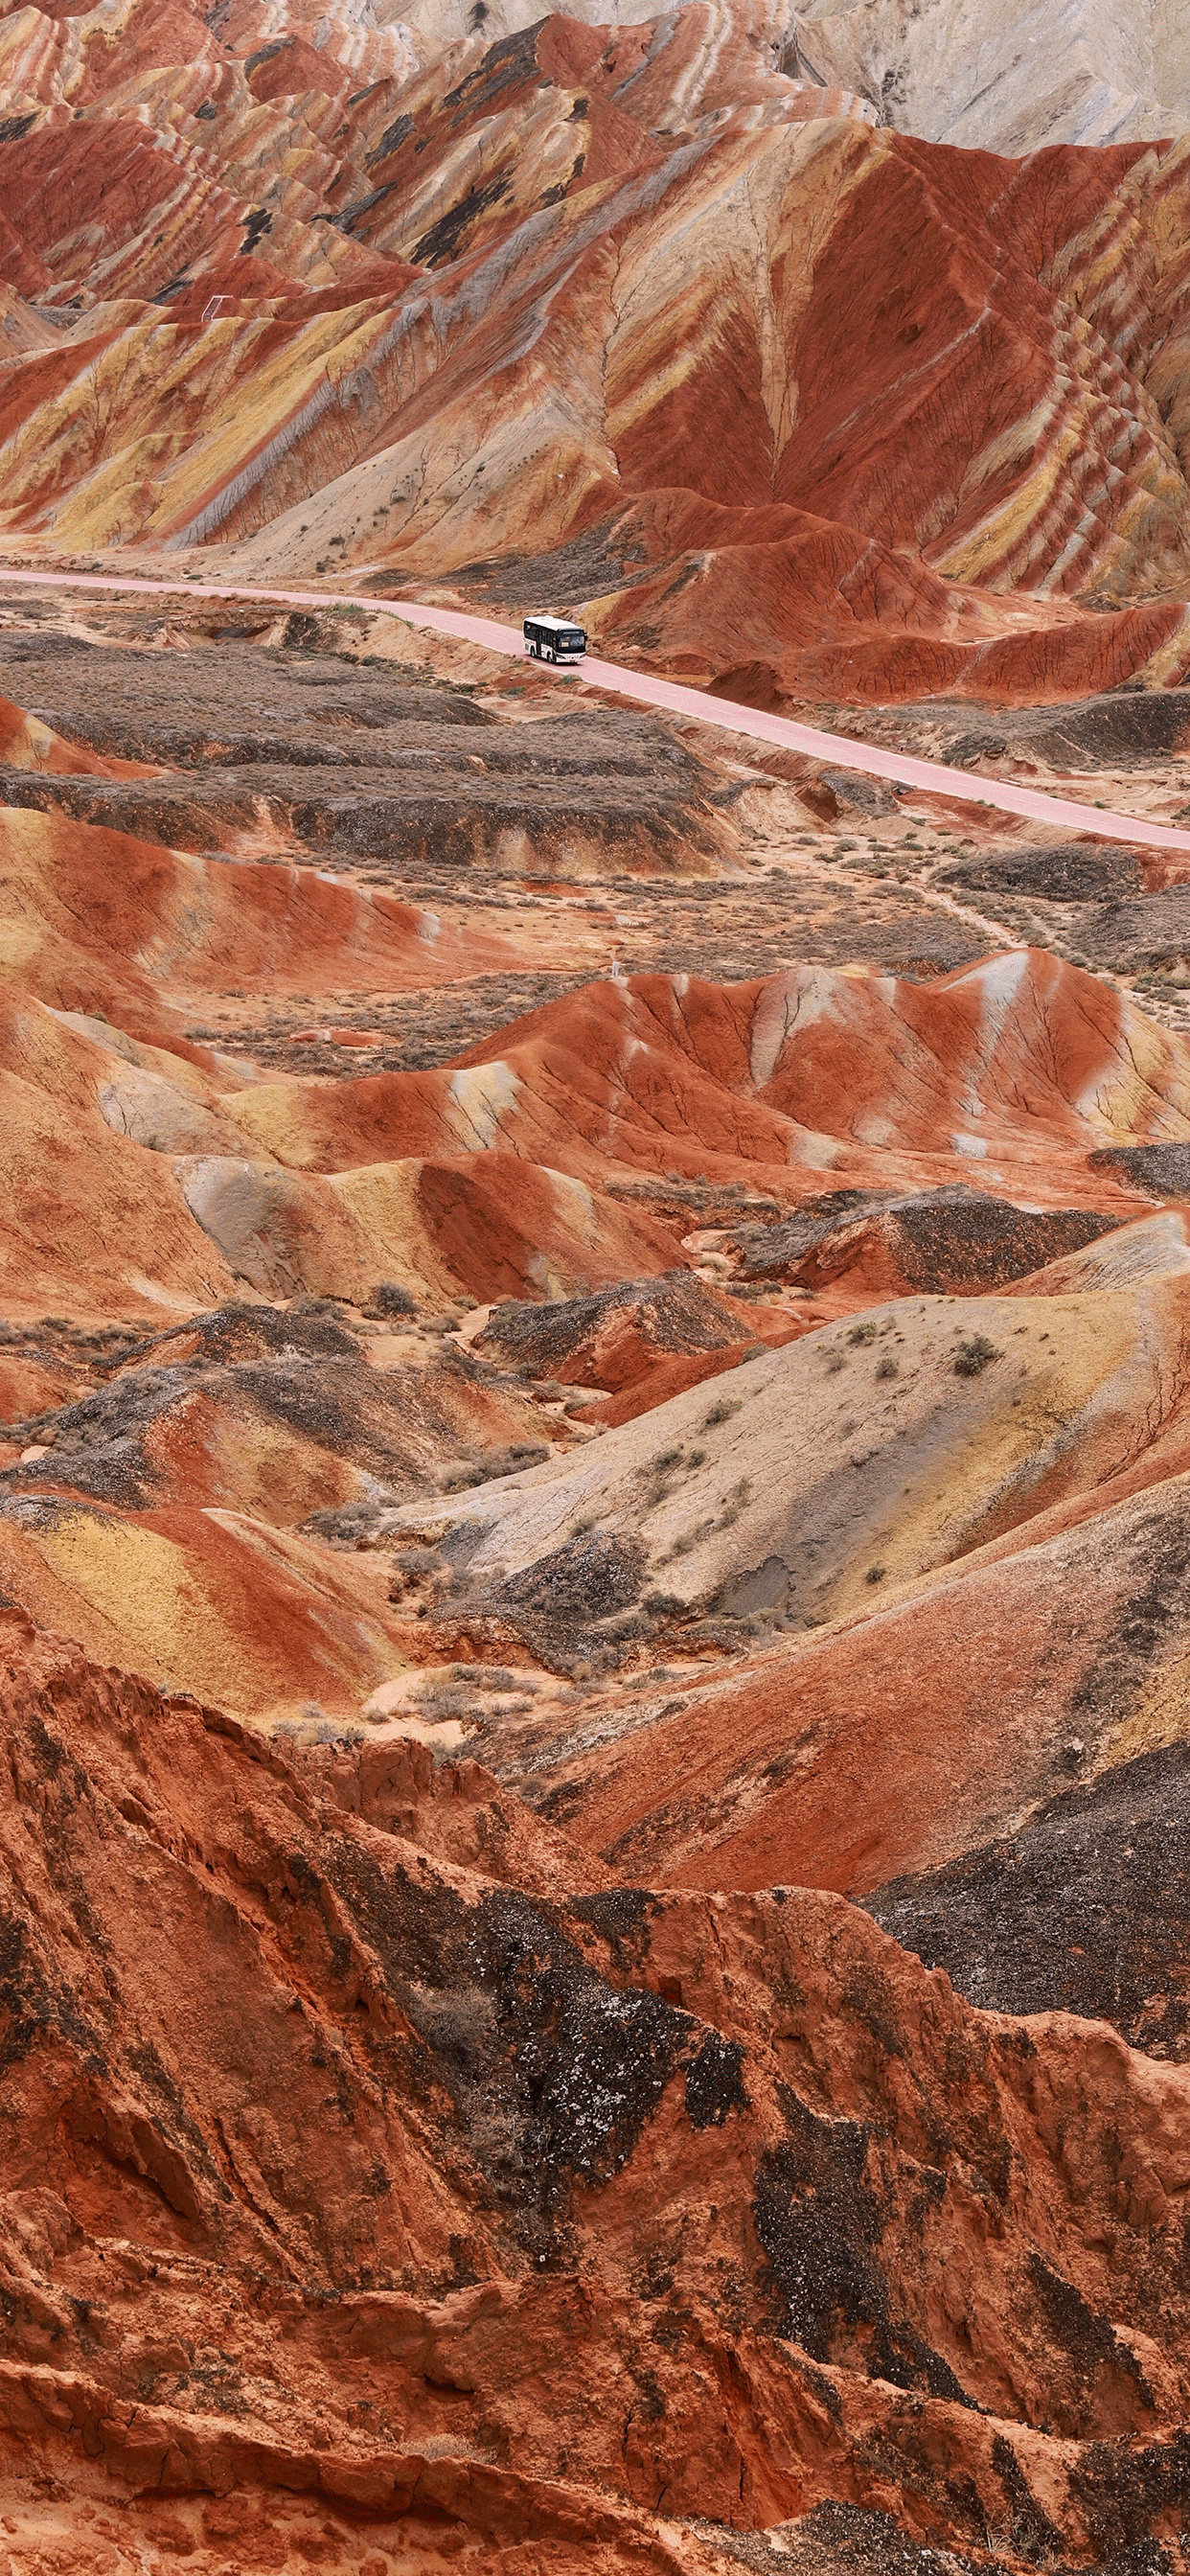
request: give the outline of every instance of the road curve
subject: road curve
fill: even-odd
[[[589,655],[571,674],[586,685],[731,732],[800,752],[819,760],[962,803],[989,807],[1090,836],[1190,853],[1190,831],[955,769],[793,721]],[[118,575],[86,575],[0,567],[0,585],[177,595],[320,611],[336,605],[391,616],[411,626],[453,636],[504,655],[524,655],[521,630],[488,619],[408,601],[339,592],[301,592],[241,585]]]

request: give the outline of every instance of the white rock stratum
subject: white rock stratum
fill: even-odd
[[[809,0],[794,16],[785,67],[831,85],[839,84],[876,101],[888,123],[935,141],[1019,156],[1049,143],[1101,144],[1181,134],[1190,124],[1190,9],[1184,0],[863,0],[841,9],[824,0]]]

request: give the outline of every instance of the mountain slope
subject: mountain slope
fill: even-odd
[[[1125,0],[1125,6],[1028,0],[993,10],[977,0],[927,0],[926,7],[906,7],[903,0],[862,0],[841,9],[831,0],[809,0],[796,14],[793,62],[804,75],[846,83],[878,103],[889,123],[937,141],[1019,155],[1049,144],[1093,145],[1181,135],[1190,123],[1190,42],[1184,13],[1173,0]]]
[[[612,647],[749,695],[880,699],[947,690],[987,697],[1063,695],[1184,672],[1190,552],[1184,393],[1187,273],[1187,154],[1176,144],[998,161],[875,127],[872,105],[774,68],[779,32],[738,1],[608,32],[559,15],[501,36],[380,28],[356,39],[247,11],[210,26],[180,4],[171,14],[133,7],[111,47],[84,22],[12,11],[0,23],[0,64],[13,107],[0,136],[0,276],[17,300],[0,370],[1,530],[19,548],[209,555],[257,575],[448,584],[463,596],[563,594]]]
[[[624,1891],[471,1766],[434,1777],[429,1755],[402,1746],[290,1764],[216,1713],[95,1668],[7,1614],[3,1625],[6,1762],[0,1804],[5,1941],[0,2496],[13,2568],[45,2568],[71,2495],[72,2564],[107,2568],[179,2555],[202,2576],[309,2564],[376,2571],[464,2563],[712,2576],[745,2532],[776,2561],[795,2518],[835,2576],[856,2562],[831,2536],[879,2550],[891,2478],[909,2495],[906,2547],[957,2548],[989,2568],[1029,2565],[1039,2535],[1077,2561],[1168,2535],[1177,2505],[1186,2286],[1173,2259],[1185,2220],[1187,2109],[1181,2073],[1132,2054],[1109,2028],[1050,2015],[1027,2026],[974,2010],[839,1898],[804,1892],[729,1899]]]

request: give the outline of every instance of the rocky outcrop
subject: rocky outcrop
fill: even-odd
[[[0,1789],[3,1932],[0,2184],[6,2216],[0,2402],[6,2545],[31,2568],[47,2497],[72,2496],[75,2566],[104,2567],[105,2525],[215,2571],[232,2541],[244,2576],[297,2555],[345,2569],[539,2550],[551,2565],[709,2570],[735,2535],[772,2533],[832,2498],[879,2516],[894,2489],[910,2536],[1019,2568],[1044,2545],[1082,2563],[1168,2533],[1179,2509],[1186,2105],[1181,2075],[1131,2054],[1107,2024],[980,2014],[840,1898],[790,1890],[731,1900],[620,1887],[470,1765],[443,1772],[409,1745],[286,1760],[211,1711],[104,1672],[9,1616],[2,1629],[6,1763]]]
[[[1042,6],[1032,0],[992,11],[980,1],[933,0],[925,9],[905,7],[900,0],[858,0],[858,5],[838,7],[835,0],[809,0],[796,13],[790,67],[826,82],[844,82],[872,100],[887,123],[939,141],[1015,155],[1053,144],[1090,145],[1182,135],[1190,124],[1190,53],[1183,14],[1167,0],[1125,0],[1125,6]]]

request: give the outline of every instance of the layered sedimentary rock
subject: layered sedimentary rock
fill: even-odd
[[[12,102],[0,139],[0,273],[14,302],[0,370],[0,447],[7,542],[37,548],[220,551],[256,573],[498,587],[512,604],[544,591],[580,607],[610,645],[749,696],[1073,695],[1136,676],[1164,682],[1185,670],[1190,538],[1185,479],[1186,148],[1179,141],[996,161],[877,127],[871,102],[776,68],[783,31],[741,5],[609,29],[556,15],[510,31],[352,30],[232,16],[209,26],[180,6],[168,19],[133,9],[113,44],[93,21],[15,13],[0,25],[0,73]]]
[[[116,615],[86,644],[33,602],[0,681],[0,1305],[0,2576],[424,2569],[913,2576],[1057,2567],[1172,2576],[1185,2529],[1190,1158],[1187,901],[1172,864],[948,824],[799,759],[760,768],[629,710],[567,704],[560,677],[375,638],[366,616]],[[988,30],[983,103],[939,12],[775,15],[761,6],[536,16],[528,0],[324,14],[131,5],[0,18],[0,462],[7,547],[449,591],[477,603],[566,602],[615,647],[745,697],[913,698],[950,757],[1120,772],[1165,817],[1185,791],[1187,622],[1185,145],[1156,142],[1141,22],[1082,27],[1104,93],[1089,126],[1060,57],[1021,128],[1012,69],[1027,17]],[[961,154],[953,135],[1034,146],[1079,117],[1110,149]],[[1088,695],[1069,717],[919,705]],[[1159,1020],[1123,986],[1156,960]]]
[[[899,5],[899,0],[865,0],[839,9],[833,0],[811,0],[795,14],[791,64],[823,81],[843,80],[879,105],[887,122],[936,140],[1017,155],[1057,142],[1084,145],[1182,134],[1190,123],[1190,58],[1185,17],[1175,0],[1125,0],[1125,5],[1038,5],[1038,0],[992,9],[981,0],[933,0],[923,9]]]
[[[1190,1052],[1171,987],[1159,1022],[1116,982],[1010,939],[995,907],[1047,888],[1052,915],[1174,908],[1136,857],[935,833],[919,875],[911,816],[874,817],[806,765],[772,783],[797,842],[761,871],[740,810],[758,784],[649,719],[555,708],[552,674],[404,668],[321,618],[246,632],[220,607],[64,639],[32,602],[4,674],[0,1425],[0,2045],[0,2550],[15,2573],[424,2568],[887,2576],[1065,2567],[1159,2570],[1184,2521],[1185,1925]],[[1064,757],[1149,744],[1146,698],[1018,724]],[[897,853],[895,950],[851,869],[855,812]],[[1167,701],[1160,794],[1173,799],[1186,711]],[[597,872],[603,814],[642,806]]]
[[[840,1898],[804,1890],[725,1898],[625,1890],[470,1765],[434,1776],[428,1753],[404,1745],[292,1765],[219,1715],[94,1668],[8,1615],[1,1631],[6,1746],[0,1831],[5,1927],[0,2185],[6,2217],[0,2440],[11,2564],[44,2567],[71,2497],[74,2565],[130,2566],[142,2550],[207,2571],[309,2564],[386,2570],[447,2563],[704,2572],[731,2562],[733,2532],[757,2534],[766,2564],[808,2546],[819,2569],[877,2562],[896,2494],[907,2539],[1019,2567],[1044,2550],[1083,2563],[1173,2537],[1180,2514],[1187,2104],[1182,2073],[1130,2052],[1109,2024],[979,2013]]]

